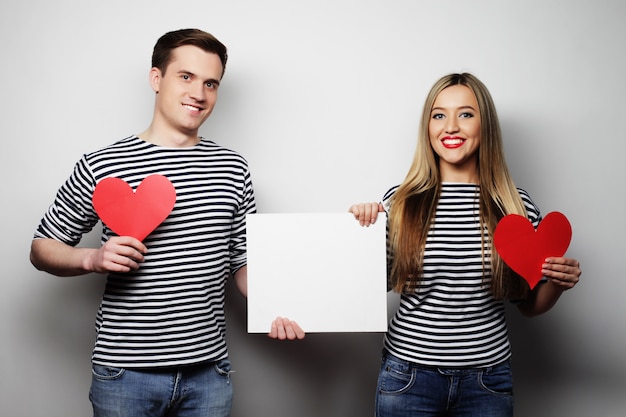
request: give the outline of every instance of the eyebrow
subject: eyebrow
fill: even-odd
[[[474,111],[478,111],[472,106],[468,105],[466,106],[462,106],[455,109],[456,110],[465,110],[469,109]],[[433,107],[431,110],[431,112],[437,110],[446,110],[446,108],[442,107]]]

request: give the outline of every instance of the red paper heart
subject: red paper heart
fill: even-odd
[[[176,192],[171,182],[163,175],[154,174],[147,177],[140,183],[135,192],[124,180],[112,177],[101,180],[96,186],[92,198],[93,205],[100,219],[112,230],[120,236],[132,236],[141,241],[153,231],[169,215],[173,208],[176,200]]]
[[[531,222],[523,216],[514,214],[503,217],[497,225],[494,235],[494,244],[497,251],[505,263],[529,283],[532,290],[542,278],[542,265],[547,257],[559,257],[564,255],[570,243],[572,234],[571,226],[567,218],[561,212],[551,212],[545,216],[535,231]]]

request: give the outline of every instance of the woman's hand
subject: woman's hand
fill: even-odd
[[[349,212],[353,213],[355,219],[359,221],[360,225],[367,227],[375,223],[379,212],[383,212],[384,208],[382,204],[373,202],[371,203],[365,203],[355,204],[350,207]]]
[[[544,313],[550,310],[556,303],[564,291],[573,288],[579,281],[581,273],[580,265],[578,261],[574,259],[561,257],[548,257],[542,266],[542,274],[547,278],[547,282],[536,286],[525,301],[518,303],[519,310],[525,315],[529,317],[533,317]]]
[[[542,266],[542,274],[553,284],[559,287],[563,290],[567,290],[572,288],[579,282],[581,273],[580,264],[576,259],[560,257],[551,257],[546,259],[545,263]]]

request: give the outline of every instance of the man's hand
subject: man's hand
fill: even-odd
[[[282,340],[286,340],[304,339],[305,333],[295,321],[292,321],[287,318],[278,317],[271,323],[271,329],[268,335],[270,338]]]
[[[130,271],[138,268],[140,263],[144,261],[144,256],[147,252],[146,246],[138,240],[132,237],[116,237],[111,238],[100,248],[92,248],[74,247],[51,238],[33,239],[31,246],[30,260],[37,269],[59,276],[76,276],[94,272],[99,273],[116,272],[121,273]]]
[[[110,238],[102,247],[91,253],[87,261],[86,267],[91,271],[99,273],[115,272],[120,273],[128,272],[139,268],[139,264],[144,261],[144,256],[147,252],[147,248],[143,243],[135,238],[127,236],[116,236]]]

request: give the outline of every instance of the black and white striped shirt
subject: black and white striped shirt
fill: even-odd
[[[402,293],[398,310],[390,322],[389,329],[384,338],[384,346],[391,354],[405,360],[422,365],[449,368],[486,367],[501,363],[510,357],[511,351],[508,336],[503,302],[495,300],[489,290],[491,247],[487,244],[483,263],[481,248],[481,230],[487,240],[488,232],[479,226],[479,187],[472,184],[444,183],[437,208],[435,221],[428,235],[424,255],[423,279],[415,293]],[[540,220],[540,212],[525,191],[519,190],[531,221],[536,228]],[[396,188],[394,187],[383,197],[386,205]]]
[[[91,200],[96,183],[107,177],[116,177],[125,180],[134,190],[147,175],[162,174],[171,181],[176,191],[176,203],[171,213],[161,225],[143,241],[149,251],[139,269],[125,274],[109,274],[96,319],[97,336],[92,359],[95,364],[130,368],[174,366],[219,360],[228,356],[225,338],[224,285],[229,275],[246,264],[245,215],[255,212],[255,200],[247,162],[238,154],[204,138],[192,148],[172,148],[160,147],[131,136],[100,150],[83,156],[77,163],[71,176],[59,190],[55,200],[44,216],[35,234],[35,238],[53,238],[74,246],[99,222]],[[103,226],[102,243],[115,234],[108,227]]]

